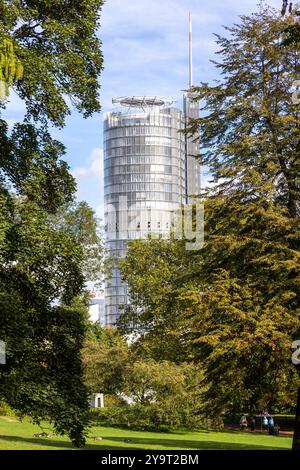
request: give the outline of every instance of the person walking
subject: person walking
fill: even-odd
[[[248,425],[247,419],[246,416],[242,416],[240,420],[240,429],[243,430],[247,429]]]
[[[269,425],[268,418],[265,414],[263,417],[263,429],[266,431],[268,431]]]
[[[275,436],[279,436],[280,427],[279,426],[276,422],[274,425],[274,434]]]
[[[268,419],[268,430],[270,435],[274,435],[275,434],[274,429],[274,420],[272,416],[271,415]]]

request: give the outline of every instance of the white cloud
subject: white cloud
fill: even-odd
[[[195,0],[111,0],[104,3],[99,34],[103,43],[104,61],[105,68],[101,78],[102,88],[102,104],[104,112],[112,108],[111,101],[112,96],[141,95],[159,95],[181,100],[182,91],[188,86],[188,12],[192,11],[193,23],[194,57],[194,72],[195,84],[205,81],[210,82],[216,78],[218,72],[210,62],[216,50],[214,32],[220,33],[224,32],[223,25],[229,25],[239,21],[238,16],[257,10],[258,0],[216,0],[212,2]],[[281,7],[281,0],[269,0],[269,5]]]
[[[71,172],[73,176],[77,181],[79,183],[85,180],[88,180],[96,178],[100,180],[103,176],[103,150],[99,148],[94,148],[89,156],[87,161],[87,165],[83,167],[77,167]]]
[[[213,12],[212,9],[204,5],[199,8],[199,1],[173,0],[130,0],[126,2],[123,0],[111,0],[104,5],[101,26],[101,32],[106,36],[114,36],[117,34],[120,36],[143,36],[144,38],[151,34],[163,36],[167,36],[170,32],[178,31],[179,27],[183,32],[186,27],[186,21],[188,12],[192,7],[195,13],[194,18],[197,23],[203,25],[216,20],[219,16],[217,11]]]
[[[86,159],[85,161],[86,165],[75,167],[71,172],[77,183],[77,201],[87,201],[94,210],[97,208],[97,215],[102,217],[103,212],[100,208],[103,203],[104,196],[103,195],[103,150],[99,148],[94,148]]]

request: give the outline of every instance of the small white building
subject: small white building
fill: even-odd
[[[104,395],[101,393],[94,393],[96,394],[92,394],[90,397],[89,403],[91,408],[103,408],[104,406]]]
[[[0,340],[0,364],[6,364],[6,346],[4,341]]]

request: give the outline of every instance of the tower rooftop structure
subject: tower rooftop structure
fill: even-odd
[[[154,96],[133,96],[131,97],[117,97],[112,99],[112,104],[118,104],[123,107],[130,108],[141,108],[158,107],[169,106],[176,102],[175,100]]]

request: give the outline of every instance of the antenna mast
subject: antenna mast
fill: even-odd
[[[192,20],[191,13],[189,13],[189,87],[191,88],[193,85],[193,58],[192,53],[193,55],[192,40]]]

